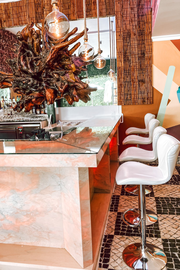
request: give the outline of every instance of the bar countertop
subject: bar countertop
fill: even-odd
[[[61,138],[55,136],[54,140],[48,141],[42,140],[38,141],[22,140],[0,140],[0,181],[1,189],[0,193],[1,205],[1,221],[0,246],[2,251],[0,258],[0,268],[9,267],[14,270],[18,269],[27,270],[31,269],[68,270],[97,270],[99,253],[109,205],[115,181],[115,173],[119,165],[118,158],[118,128],[123,113],[109,113],[103,108],[106,114],[97,115],[96,108],[92,108],[94,116],[85,119],[68,133]],[[62,120],[77,120],[70,117]],[[119,108],[111,108],[115,111]]]
[[[38,167],[46,167],[47,165],[51,167],[58,167],[56,166],[65,167],[73,166],[82,167],[95,167],[97,166],[111,139],[117,130],[120,121],[121,115],[109,115],[105,116],[97,116],[84,122],[69,133],[60,138],[50,141],[40,140],[42,141],[18,140],[0,140],[0,166],[23,167],[33,166]],[[86,155],[86,159],[84,159],[84,154]]]

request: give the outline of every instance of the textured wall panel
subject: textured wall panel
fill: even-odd
[[[18,2],[4,4],[0,4],[0,27],[9,27],[23,25],[33,21],[34,22],[40,22],[47,14],[51,12],[51,0],[22,0]],[[59,7],[60,11],[64,13],[70,20],[75,20],[83,18],[83,0],[59,0]],[[114,16],[115,12],[115,0],[99,0],[100,12],[100,16],[103,17],[110,16]],[[91,18],[97,16],[96,7],[96,0],[86,0],[86,7],[87,17]]]
[[[117,53],[118,86],[118,104],[121,105],[152,104],[153,100],[152,79],[152,50],[151,31],[152,27],[151,8],[151,0],[126,0],[120,1],[116,0],[115,6],[116,20]]]

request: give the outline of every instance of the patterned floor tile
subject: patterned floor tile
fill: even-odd
[[[122,186],[118,185],[116,185],[114,190],[113,195],[121,195]]]
[[[108,215],[108,223],[106,225],[105,231],[104,235],[114,235],[115,225],[115,224],[117,217],[117,212],[109,212]]]
[[[124,249],[129,245],[136,242],[140,242],[140,237],[132,237],[118,236],[114,236],[113,243],[112,241],[111,255],[109,263],[109,269],[127,270],[131,269],[124,263],[124,262],[122,258],[122,254]]]
[[[156,185],[158,186],[153,186],[154,194],[155,197],[169,197],[180,198],[180,184],[179,186],[161,185]]]
[[[105,268],[105,269],[109,268],[110,254],[112,246],[112,242],[114,237],[113,235],[105,235],[103,239],[101,250],[99,262],[99,267],[101,268]]]
[[[179,175],[180,173],[180,165],[178,167],[177,165],[175,169],[178,173]],[[174,174],[174,173],[173,172],[173,174]]]
[[[180,167],[180,166],[176,166],[174,170],[173,175],[179,175],[178,169],[179,171]]]
[[[180,239],[180,216],[172,215],[158,215],[159,229],[160,227],[161,234],[161,238],[166,239]]]
[[[172,239],[162,239],[163,247],[165,253],[167,257],[167,269],[169,270],[180,269],[180,240]]]
[[[117,212],[118,211],[118,207],[119,203],[120,195],[112,195],[110,206],[109,211],[113,212]]]
[[[167,182],[166,185],[180,185],[180,178],[179,174],[174,174],[170,180],[170,181]]]
[[[155,198],[156,204],[157,214],[159,214],[180,215],[180,198],[166,197],[161,197],[157,198],[157,197]]]
[[[128,236],[139,237],[140,235],[140,226],[134,227],[130,227],[124,223],[123,218],[123,213],[119,212],[117,214],[117,218],[115,224],[115,228],[114,235]],[[149,237],[160,238],[160,234],[159,225],[158,221],[152,225],[147,227],[146,230],[146,236]]]
[[[119,201],[118,212],[123,212],[129,209],[139,208],[138,207],[138,197],[136,196],[121,196]],[[146,208],[150,210],[152,210],[156,212],[156,203],[155,198],[151,197],[146,197]]]

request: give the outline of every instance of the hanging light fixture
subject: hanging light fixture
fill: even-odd
[[[94,58],[94,48],[89,44],[88,43],[87,29],[86,24],[86,0],[83,0],[83,4],[84,20],[84,32],[85,30],[84,37],[84,43],[79,49],[78,53],[79,57],[81,57],[82,58],[84,62],[89,62],[93,60]]]
[[[70,26],[68,18],[64,14],[59,11],[58,4],[58,0],[51,0],[52,10],[52,12],[47,15],[45,19],[45,24],[47,27],[48,32],[50,33],[53,38],[57,39],[61,39],[65,36],[66,36],[69,31],[69,28]]]
[[[98,56],[95,58],[94,63],[95,67],[98,69],[103,69],[105,67],[106,63],[106,59],[101,55],[102,51],[100,48],[100,34],[99,19],[99,0],[96,0],[97,8],[97,17],[98,33]]]
[[[112,29],[113,31],[112,27],[113,28],[111,24],[110,17],[109,18],[109,35],[110,49],[110,69],[107,75],[112,79],[115,75],[115,73],[113,69],[112,68]]]

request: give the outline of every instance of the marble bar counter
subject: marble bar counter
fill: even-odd
[[[99,252],[114,183],[115,174],[118,167],[118,138],[117,133],[122,117],[121,109],[119,105],[117,111],[112,113],[105,111],[86,119],[69,133],[52,141],[6,140],[0,140],[0,254],[0,270],[49,269],[56,270],[85,269],[92,270],[97,269]]]

